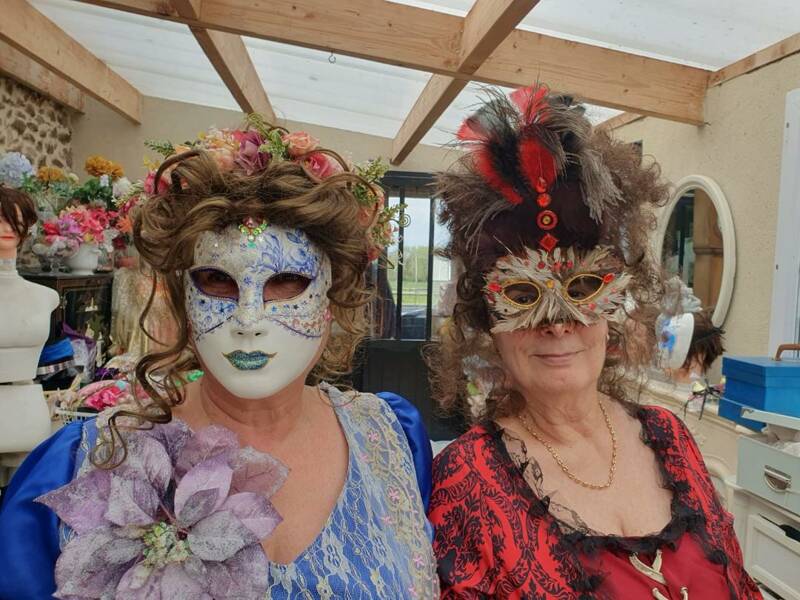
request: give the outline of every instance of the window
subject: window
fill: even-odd
[[[800,88],[788,93],[786,98],[785,121],[775,252],[775,258],[768,352],[773,353],[780,344],[800,341],[800,246],[797,242],[797,225],[800,221],[800,171],[797,167],[800,162]]]
[[[403,340],[428,340],[434,337],[443,317],[441,303],[445,290],[451,279],[450,261],[436,253],[448,242],[448,231],[436,221],[437,201],[432,196],[432,175],[421,173],[388,172],[382,183],[387,190],[387,200],[390,205],[403,204],[396,243],[388,249],[387,258],[380,260],[373,273],[377,294],[373,337]]]

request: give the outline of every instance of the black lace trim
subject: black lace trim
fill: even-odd
[[[503,440],[504,435],[514,436],[493,422],[486,424],[486,428],[495,442],[497,449],[511,471],[522,480],[520,488],[530,501],[532,515],[539,517],[549,514],[560,531],[555,533],[559,541],[553,552],[564,561],[564,568],[573,589],[581,594],[581,598],[594,598],[589,594],[598,588],[605,578],[603,573],[587,568],[580,559],[580,555],[593,555],[605,551],[653,555],[657,549],[667,547],[676,548],[678,540],[686,533],[693,534],[700,544],[707,558],[714,563],[727,567],[728,557],[710,541],[706,529],[706,518],[701,509],[692,505],[689,482],[676,478],[667,466],[670,459],[668,452],[671,448],[674,437],[670,432],[659,431],[654,414],[647,407],[628,405],[629,412],[640,421],[642,426],[641,439],[655,454],[661,475],[663,487],[671,492],[671,520],[660,532],[638,537],[609,535],[593,531],[587,526],[574,526],[550,514],[550,497],[539,497],[530,486],[524,476],[525,465],[519,465],[514,461]]]

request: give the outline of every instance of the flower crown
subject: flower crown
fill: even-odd
[[[360,207],[358,219],[367,232],[369,260],[375,260],[394,240],[399,206],[386,207],[384,191],[378,184],[389,167],[380,157],[356,166],[335,152],[319,147],[319,140],[305,132],[293,132],[267,123],[259,114],[250,114],[241,129],[221,129],[213,127],[198,135],[197,139],[176,145],[168,141],[147,141],[146,146],[162,155],[166,159],[194,150],[204,151],[213,159],[222,172],[236,172],[248,175],[256,175],[266,170],[275,161],[292,161],[302,166],[309,178],[318,183],[338,174],[350,172],[362,180],[352,185],[352,192]],[[164,192],[169,188],[171,167],[165,169],[156,163],[148,163],[150,171],[144,183],[144,192],[151,195]],[[155,177],[161,171],[157,184]]]

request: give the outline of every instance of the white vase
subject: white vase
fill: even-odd
[[[67,259],[66,263],[73,275],[92,275],[97,267],[100,254],[100,248],[95,244],[91,244],[85,243],[80,245],[76,253]]]

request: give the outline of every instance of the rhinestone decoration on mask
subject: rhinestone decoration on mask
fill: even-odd
[[[326,315],[329,305],[327,294],[331,284],[331,269],[329,260],[323,252],[314,246],[302,230],[270,225],[251,242],[236,226],[230,226],[220,233],[204,232],[196,243],[194,269],[205,267],[223,270],[235,280],[239,289],[239,301],[207,295],[197,288],[188,272],[184,275],[188,316],[193,328],[193,337],[196,342],[233,318],[242,327],[250,327],[264,319],[277,323],[295,334],[308,338],[321,338],[327,325]],[[293,273],[310,279],[309,285],[301,294],[289,300],[263,301],[264,284],[277,273]]]
[[[618,274],[619,266],[611,256],[609,248],[599,246],[586,253],[577,252],[571,247],[565,249],[557,247],[550,253],[543,250],[526,249],[526,257],[511,255],[499,259],[494,268],[487,276],[487,283],[484,290],[490,308],[495,316],[496,322],[492,329],[493,333],[507,332],[522,328],[534,328],[545,322],[568,321],[589,325],[601,318],[613,320],[619,315],[626,298],[625,291],[631,279],[628,273]],[[577,303],[567,298],[564,285],[572,278],[581,274],[596,275],[603,278],[604,283],[599,292],[586,303]],[[542,297],[536,305],[526,309],[512,303],[502,293],[503,285],[510,282],[521,282],[531,281],[538,285]]]

